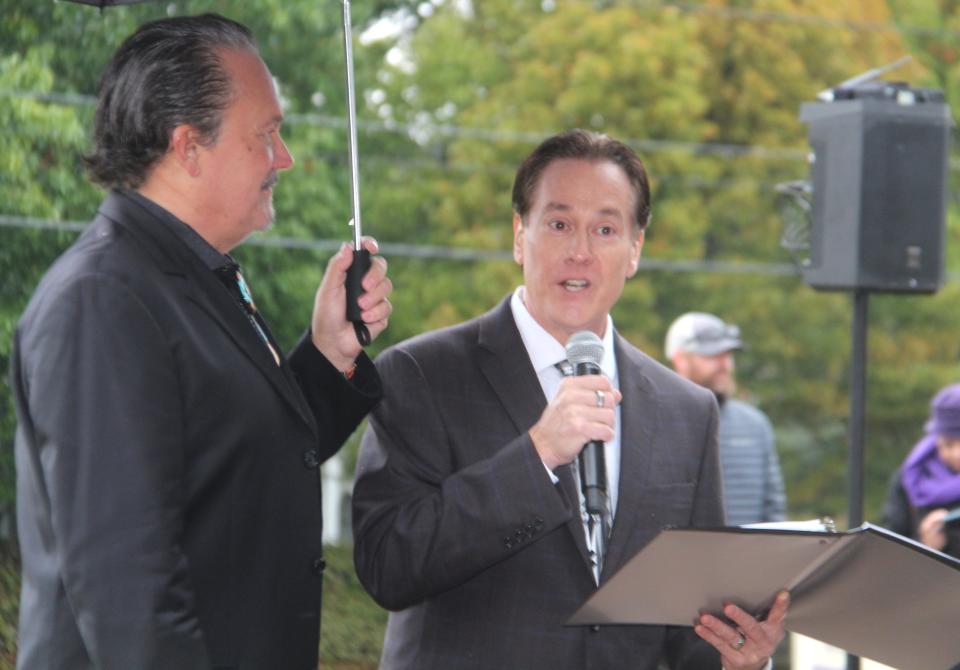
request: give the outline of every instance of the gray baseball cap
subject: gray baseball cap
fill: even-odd
[[[702,312],[689,312],[677,318],[668,329],[665,342],[665,354],[668,359],[672,359],[675,353],[681,351],[707,356],[711,356],[734,350],[743,349],[739,326],[726,323],[714,315]]]

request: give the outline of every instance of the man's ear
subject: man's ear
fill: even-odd
[[[628,265],[626,277],[629,278],[633,277],[637,273],[639,266],[639,262],[645,237],[644,231],[641,230],[632,242],[631,245],[630,257]]]
[[[514,234],[513,255],[515,260],[518,265],[523,266],[523,239],[524,229],[522,219],[519,214],[514,213],[513,218],[513,228]]]
[[[200,133],[195,127],[187,124],[181,124],[175,128],[171,134],[170,151],[179,166],[186,171],[193,177],[200,176],[200,166],[199,162],[201,145],[199,141]]]
[[[681,351],[676,351],[672,357],[671,362],[675,371],[682,376],[688,377],[689,371],[689,367],[688,360],[685,353]]]

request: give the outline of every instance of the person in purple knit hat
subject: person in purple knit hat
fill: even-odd
[[[953,384],[944,388],[936,394],[931,403],[930,417],[924,427],[925,435],[914,447],[892,479],[883,517],[884,525],[891,530],[919,541],[932,548],[960,558],[960,522],[951,522],[947,514],[960,506],[960,384]]]

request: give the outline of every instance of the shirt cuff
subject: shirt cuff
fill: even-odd
[[[552,484],[556,485],[559,481],[559,477],[547,466],[545,462],[541,461],[542,462],[547,473],[551,480]]]
[[[772,670],[773,666],[773,662],[772,658],[773,657],[769,658],[766,664],[761,670]],[[721,666],[723,670],[728,670],[725,666]]]

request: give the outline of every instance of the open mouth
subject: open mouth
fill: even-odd
[[[560,283],[567,290],[573,292],[578,292],[584,290],[590,286],[590,282],[584,279],[569,279]]]

